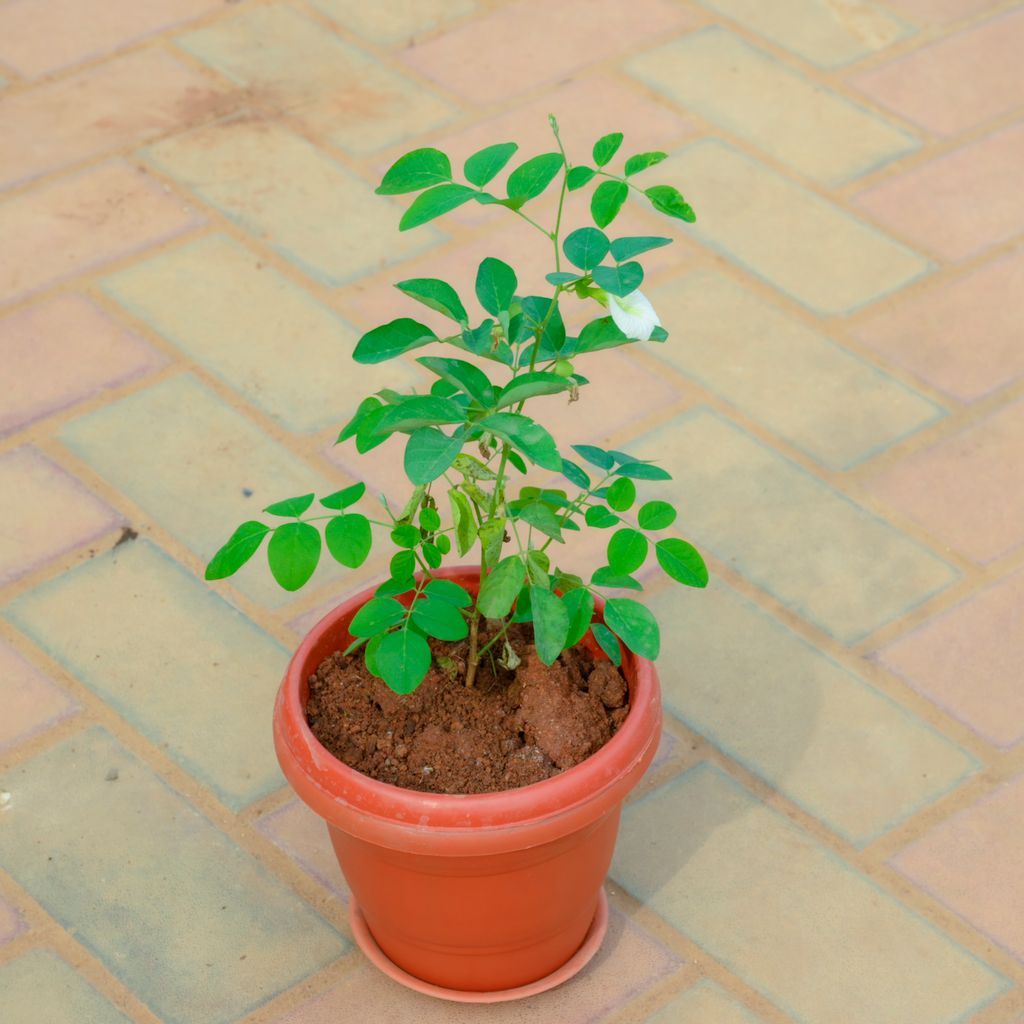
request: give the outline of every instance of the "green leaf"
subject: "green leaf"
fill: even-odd
[[[452,548],[452,544],[449,536],[445,533],[435,534],[434,543],[443,556],[449,554]]]
[[[464,329],[459,340],[451,339],[453,343],[482,358],[502,363],[507,366],[514,366],[515,358],[509,345],[503,339],[495,349],[493,330],[496,321],[489,318],[473,329]]]
[[[549,537],[561,542],[562,538],[559,519],[549,507],[541,502],[535,502],[518,509],[517,518]]]
[[[406,610],[402,604],[392,597],[372,598],[356,612],[349,627],[350,634],[355,637],[370,637],[388,630],[404,620],[406,615]]]
[[[359,453],[364,454],[386,441],[389,435],[376,433],[377,427],[388,410],[389,406],[381,406],[366,414],[360,422],[356,435],[356,448]]]
[[[550,581],[549,577],[550,561],[546,553],[538,549],[531,549],[526,552],[526,563],[528,582],[529,586],[542,588],[550,591]]]
[[[430,278],[415,278],[398,282],[395,286],[399,290],[434,310],[463,325],[468,325],[468,315],[455,289],[443,280]]]
[[[645,194],[651,201],[655,209],[664,214],[691,223],[696,222],[696,215],[691,206],[687,204],[677,189],[672,186],[660,185],[662,186],[653,186],[645,190]]]
[[[593,634],[598,643],[616,667],[621,666],[622,660],[621,646],[617,637],[604,625],[600,623],[594,623],[592,627]]]
[[[449,580],[441,579],[435,579],[428,582],[423,591],[431,597],[440,600],[446,601],[458,608],[470,607],[473,603],[473,598],[463,587]]]
[[[581,330],[576,347],[576,351],[581,354],[590,353],[631,343],[631,339],[620,329],[610,316],[605,316],[591,321]]]
[[[589,271],[600,264],[608,253],[610,245],[607,236],[601,231],[595,228],[585,227],[571,232],[565,239],[563,243],[563,250],[566,256],[572,264],[585,271]]]
[[[623,262],[643,253],[672,243],[672,239],[656,236],[628,236],[614,240],[610,246],[611,253],[616,262]]]
[[[603,228],[610,224],[618,214],[628,195],[628,187],[624,182],[616,181],[604,181],[594,191],[591,198],[591,212],[593,220],[599,228]]]
[[[455,469],[468,479],[489,481],[496,479],[497,474],[478,459],[466,453],[463,453],[456,457],[454,464]]]
[[[614,459],[604,450],[598,447],[589,445],[572,445],[572,449],[590,464],[598,468],[606,471],[611,470],[614,466]]]
[[[475,197],[476,193],[468,186],[457,184],[438,185],[419,195],[405,212],[399,223],[399,231],[405,231],[428,222],[462,205]]]
[[[409,318],[399,318],[369,331],[360,338],[353,353],[353,358],[356,362],[364,364],[374,364],[382,362],[437,340],[437,337],[431,329]]]
[[[462,432],[458,430],[453,437],[449,437],[436,427],[428,426],[414,430],[410,435],[406,446],[404,458],[404,469],[409,480],[415,484],[428,484],[444,474],[461,450],[464,440]]]
[[[654,151],[637,154],[628,158],[625,164],[624,172],[627,177],[640,172],[663,161],[667,158],[667,154],[659,151]]]
[[[644,590],[642,584],[632,576],[618,573],[610,566],[603,566],[594,571],[591,580],[591,585],[617,589],[628,589],[638,591]]]
[[[660,633],[657,621],[652,613],[646,606],[631,598],[610,598],[606,603],[604,613],[605,622],[637,655],[652,660],[657,658],[660,648]]]
[[[598,267],[593,270],[592,275],[595,285],[614,295],[621,297],[628,295],[639,287],[643,280],[644,274],[641,264],[637,262],[629,262],[612,267]]]
[[[562,602],[569,615],[569,624],[565,644],[566,648],[572,647],[582,639],[590,626],[593,615],[594,605],[594,599],[591,593],[584,588],[580,587],[567,592],[562,598]]]
[[[707,586],[709,578],[708,570],[701,555],[694,546],[678,538],[669,538],[657,542],[655,546],[657,560],[664,571],[675,580],[688,586],[702,588]]]
[[[545,280],[555,286],[575,282],[579,277],[577,273],[563,272],[553,272],[545,275]]]
[[[621,477],[610,486],[606,495],[606,501],[611,508],[619,512],[626,511],[632,507],[636,498],[636,488],[631,479]]]
[[[576,464],[564,458],[562,460],[562,473],[569,481],[578,487],[585,489],[589,488],[591,483],[589,475],[580,467]]]
[[[375,191],[382,195],[401,194],[419,190],[450,181],[452,177],[450,161],[444,153],[434,148],[421,148],[406,154],[397,160],[386,173],[380,185]]]
[[[514,451],[510,450],[508,453],[508,460],[520,473],[525,474],[527,473],[527,467],[525,461]]]
[[[485,373],[472,363],[460,359],[426,356],[415,359],[435,374],[459,388],[484,407],[489,407],[493,402],[494,388]]]
[[[674,522],[677,516],[676,508],[664,501],[650,501],[641,506],[638,516],[638,521],[641,528],[647,530],[658,530],[666,528]]]
[[[403,548],[412,549],[419,545],[422,539],[422,535],[419,528],[411,524],[400,524],[391,531],[391,540],[398,546]]]
[[[526,571],[522,561],[518,555],[512,555],[500,561],[484,582],[478,596],[477,607],[485,617],[497,619],[505,617],[509,612],[524,582]]]
[[[264,508],[263,511],[274,516],[285,517],[298,517],[308,509],[314,500],[315,494],[308,494],[302,496],[291,498],[274,503]]]
[[[410,629],[406,628],[389,634],[382,639],[376,649],[374,660],[381,677],[394,692],[401,694],[412,693],[422,682],[431,666],[431,651],[425,638]]]
[[[464,173],[467,180],[473,184],[482,187],[492,180],[505,166],[518,149],[518,145],[513,142],[492,145],[480,150],[469,157],[464,164]]]
[[[339,510],[350,506],[358,501],[364,494],[366,490],[366,485],[363,481],[342,489],[320,499],[320,504],[326,508]]]
[[[552,665],[566,645],[570,622],[569,612],[562,600],[549,590],[533,585],[530,589],[530,598],[533,615],[534,641],[540,659],[546,665]]]
[[[268,559],[271,572],[278,584],[287,591],[295,591],[302,587],[312,575],[318,563],[321,551],[321,536],[316,528],[307,523],[293,522],[276,528],[268,544]]]
[[[376,589],[375,593],[378,597],[395,596],[415,590],[416,586],[416,582],[412,576],[405,577],[394,577],[384,582]]]
[[[485,565],[494,566],[500,555],[504,540],[506,521],[504,517],[497,517],[484,521],[479,528],[479,533]]]
[[[596,173],[594,169],[587,166],[579,165],[571,168],[568,173],[567,178],[567,187],[569,191],[575,191],[585,186],[592,180]]]
[[[499,409],[517,404],[521,401],[534,397],[559,393],[569,390],[572,382],[546,370],[523,374],[515,378],[501,390],[494,406]]]
[[[616,470],[617,475],[635,479],[657,481],[668,480],[672,479],[670,474],[660,467],[647,463],[637,461],[624,464]]]
[[[362,565],[371,550],[372,538],[370,523],[366,517],[357,513],[334,517],[328,521],[325,530],[325,538],[329,552],[336,561],[349,568],[357,568]]]
[[[441,519],[436,507],[428,506],[422,509],[419,516],[420,526],[431,534],[441,528]]]
[[[502,261],[488,256],[480,263],[476,279],[476,294],[481,305],[485,310],[495,316],[509,309],[517,286],[517,278],[513,269]]]
[[[469,501],[462,493],[455,489],[448,491],[450,501],[458,554],[463,557],[472,547],[476,537],[476,527]]]
[[[563,164],[563,159],[560,153],[548,153],[531,158],[519,166],[510,174],[507,184],[507,194],[510,199],[530,199],[540,195],[557,175]]]
[[[412,621],[429,636],[442,640],[455,641],[465,638],[468,634],[468,626],[466,620],[455,605],[445,599],[426,596],[413,601],[411,616]]]
[[[534,335],[543,323],[544,327],[541,337],[541,358],[555,358],[565,342],[566,333],[565,326],[557,300],[552,297],[528,296],[521,299],[525,336]],[[521,364],[529,358],[525,356],[520,360]],[[554,311],[550,310],[554,303]]]
[[[417,564],[415,555],[412,550],[404,549],[395,553],[389,561],[389,571],[392,578],[398,580],[412,580]]]
[[[595,162],[599,168],[605,165],[615,156],[624,138],[621,132],[607,134],[600,138],[593,146],[592,155]]]
[[[371,396],[361,400],[356,412],[339,433],[336,443],[341,443],[357,434],[359,428],[364,419],[372,412],[381,408],[382,404],[378,398]]]
[[[608,528],[615,525],[621,521],[619,517],[612,513],[605,507],[601,505],[595,505],[587,508],[585,515],[585,520],[588,526],[595,528],[602,529]]]
[[[533,614],[530,589],[528,585],[522,589],[516,599],[514,610],[511,616],[510,622],[532,622]]]
[[[241,524],[234,532],[229,539],[215,554],[206,567],[205,580],[218,580],[232,575],[247,562],[258,549],[264,536],[269,532],[269,527],[257,521],[248,521]]]
[[[649,542],[643,534],[631,528],[619,529],[612,535],[607,548],[607,559],[609,567],[618,575],[628,576],[641,567],[646,559],[649,548]]]
[[[385,434],[397,431],[412,431],[424,426],[455,423],[462,423],[465,418],[464,410],[453,400],[430,395],[404,397],[400,403],[389,407],[376,426],[376,432]]]
[[[556,472],[561,472],[561,461],[554,440],[545,429],[528,417],[514,413],[503,413],[499,412],[484,418],[476,426],[490,432],[514,445],[534,463],[543,468]]]

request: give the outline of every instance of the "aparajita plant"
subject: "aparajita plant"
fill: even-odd
[[[665,160],[665,152],[645,152],[628,157],[620,175],[608,169],[624,141],[621,133],[606,134],[593,145],[593,166],[569,163],[554,117],[549,118],[558,150],[528,159],[509,173],[504,199],[485,190],[519,150],[514,142],[489,146],[465,160],[465,184],[454,181],[450,159],[434,147],[417,149],[396,160],[376,191],[383,196],[419,192],[400,220],[400,231],[420,226],[470,201],[503,207],[531,224],[553,247],[552,295],[520,295],[516,270],[498,258],[485,258],[476,273],[475,296],[487,316],[475,324],[454,287],[441,279],[417,278],[398,282],[397,289],[453,322],[444,338],[414,319],[401,317],[365,333],[353,351],[356,363],[376,364],[426,346],[446,346],[457,354],[419,356],[417,361],[437,378],[427,393],[402,394],[386,388],[364,399],[337,439],[367,453],[395,434],[405,434],[404,467],[412,493],[399,509],[381,497],[384,519],[353,510],[367,489],[361,482],[318,499],[326,514],[310,515],[314,493],[278,501],[263,510],[277,525],[251,520],[241,524],[205,569],[209,581],[231,576],[257,552],[266,536],[269,569],[280,586],[293,592],[310,580],[325,546],[335,561],[354,569],[369,557],[375,526],[398,548],[390,561],[390,575],[352,620],[350,653],[363,648],[367,668],[400,694],[419,686],[431,665],[430,637],[453,642],[468,638],[466,685],[471,687],[484,656],[513,669],[520,658],[507,639],[511,622],[531,622],[539,657],[549,665],[590,630],[615,664],[621,663],[621,644],[647,659],[659,655],[659,625],[645,605],[628,597],[609,596],[602,623],[594,621],[594,592],[643,589],[634,575],[653,552],[662,570],[684,586],[706,587],[708,572],[699,552],[688,541],[661,533],[673,525],[678,511],[665,500],[646,500],[634,511],[641,486],[671,479],[664,469],[620,451],[574,443],[575,461],[525,407],[548,395],[574,400],[588,380],[575,368],[596,352],[641,341],[665,342],[667,335],[640,287],[645,274],[636,256],[670,243],[670,237],[609,237],[606,232],[632,191],[670,218],[693,223],[695,212],[673,185],[637,186],[633,177]],[[567,531],[610,530],[606,562],[585,579],[552,563]],[[477,596],[434,573],[450,555],[463,560],[476,549],[481,583]],[[562,234],[567,195],[597,183],[590,195],[591,225]],[[604,308],[575,335],[568,335],[559,305],[569,297]],[[557,182],[560,189],[554,226],[548,230],[522,209]],[[526,474],[530,465],[562,477],[571,487],[514,486],[513,473]]]

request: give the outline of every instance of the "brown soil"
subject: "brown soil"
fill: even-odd
[[[306,720],[321,743],[339,760],[374,779],[409,789],[440,793],[481,793],[512,789],[545,779],[584,760],[609,740],[628,713],[628,685],[618,670],[606,660],[597,661],[582,646],[563,653],[551,667],[543,665],[532,645],[529,626],[514,626],[510,636],[523,661],[514,672],[481,664],[475,687],[467,690],[464,683],[467,642],[450,643],[431,641],[436,661],[421,686],[410,695],[397,695],[367,671],[360,654],[348,659],[337,652],[325,660],[311,678]],[[438,658],[450,671],[438,668]]]

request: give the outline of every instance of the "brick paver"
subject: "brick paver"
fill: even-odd
[[[422,0],[402,4],[317,0],[0,0],[0,684],[0,1021],[9,1024],[324,1024],[338,1020],[610,1024],[1024,1024],[1024,642],[1023,79],[1024,4],[1016,0]],[[384,979],[349,940],[346,888],[320,821],[283,784],[270,743],[269,706],[290,647],[331,605],[384,570],[382,551],[356,572],[324,566],[307,592],[285,594],[258,565],[211,589],[202,566],[233,526],[272,499],[366,480],[372,492],[401,496],[401,444],[388,443],[363,460],[332,441],[360,397],[383,386],[423,387],[425,374],[411,359],[356,371],[349,357],[361,331],[403,314],[442,324],[391,286],[405,277],[445,276],[469,299],[478,261],[493,255],[517,264],[524,293],[545,290],[534,232],[506,212],[469,203],[435,227],[398,233],[402,200],[372,194],[389,162],[413,145],[440,146],[457,166],[482,145],[516,139],[524,157],[552,149],[546,114],[557,114],[570,155],[583,162],[598,134],[623,130],[628,151],[667,150],[656,180],[679,184],[700,218],[682,231],[635,204],[616,223],[617,234],[671,234],[679,243],[649,254],[646,290],[672,335],[666,345],[627,347],[578,367],[592,381],[575,404],[548,397],[536,410],[559,433],[664,461],[684,531],[708,552],[714,582],[703,595],[657,582],[649,601],[663,622],[664,737],[653,771],[626,810],[611,881],[611,933],[599,956],[571,983],[525,1002],[480,1009],[431,1001]],[[566,549],[600,558],[608,537],[590,530]]]

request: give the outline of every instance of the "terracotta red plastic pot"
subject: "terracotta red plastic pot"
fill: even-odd
[[[623,669],[630,686],[631,711],[620,729],[603,748],[584,762],[548,780],[504,792],[475,795],[438,795],[415,792],[376,781],[337,761],[314,737],[304,717],[309,678],[324,658],[349,644],[348,622],[373,593],[370,588],[331,611],[308,634],[291,660],[274,708],[274,739],[281,768],[301,799],[326,821],[335,852],[372,940],[405,983],[423,982],[422,990],[472,994],[516,992],[557,974],[579,951],[601,905],[603,883],[611,861],[622,803],[653,759],[661,733],[660,689],[653,663],[625,653]],[[476,569],[458,568],[438,573],[475,592],[478,582]]]

